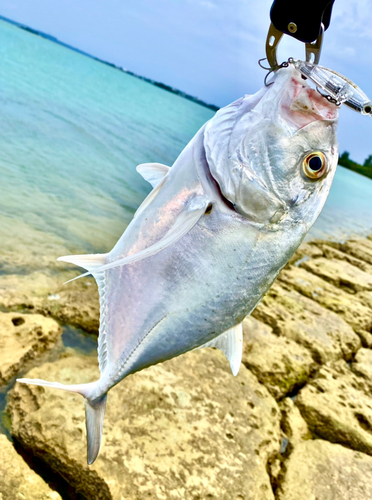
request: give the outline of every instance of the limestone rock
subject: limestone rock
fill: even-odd
[[[52,318],[46,318],[37,314],[0,313],[0,386],[6,384],[23,368],[25,363],[36,358],[56,344],[60,338],[62,331],[61,327]]]
[[[23,312],[27,310],[45,315],[49,315],[62,322],[80,327],[89,332],[97,334],[99,325],[99,300],[97,287],[93,278],[86,278],[64,285],[65,281],[76,276],[76,272],[59,273],[54,275],[36,272],[25,275],[0,275],[0,305],[10,310],[15,310]]]
[[[344,260],[348,262],[354,266],[372,275],[372,265],[367,263],[363,260],[361,260],[347,253],[341,251],[326,244],[320,246],[323,251],[324,256],[328,259],[333,259]]]
[[[363,378],[353,373],[344,361],[340,360],[331,366],[322,367],[316,378],[301,390],[295,401],[308,425],[312,433],[331,442],[343,444],[347,447],[372,455],[372,402],[368,384]]]
[[[51,490],[48,485],[44,482],[42,478],[29,468],[22,458],[15,450],[12,445],[8,440],[5,435],[0,434],[0,500],[60,500],[61,498],[57,492]]]
[[[274,335],[271,328],[251,317],[247,317],[243,323],[244,340],[243,357],[242,361],[257,377],[260,382],[265,385],[268,390],[276,399],[281,398],[292,391],[296,388],[305,384],[311,372],[317,366],[308,350],[295,342],[287,338]]]
[[[302,243],[295,253],[290,259],[287,265],[294,265],[292,264],[298,265],[298,263],[304,259],[310,258],[314,258],[323,256],[323,251],[318,247],[312,244],[306,243]]]
[[[303,440],[310,439],[312,437],[308,427],[300,412],[298,408],[290,398],[285,398],[279,405],[282,414],[282,418],[281,425],[282,429],[285,433],[291,443],[292,447]]]
[[[343,244],[340,249],[349,254],[372,265],[372,240],[368,238],[369,239],[361,238],[353,238]]]
[[[351,295],[313,274],[300,267],[291,267],[282,271],[279,277],[281,282],[320,304],[336,313],[355,329],[360,330],[370,330],[372,327],[372,315],[371,308],[359,301],[359,294]]]
[[[66,479],[75,490],[87,498],[139,500],[152,499],[160,500],[205,498],[217,499],[274,500],[266,465],[270,457],[278,452],[280,435],[280,411],[275,401],[249,370],[242,366],[239,375],[235,378],[231,375],[229,365],[222,353],[213,349],[202,349],[144,370],[125,379],[109,393],[101,451],[93,466],[87,466],[83,402],[80,396],[40,387],[17,384],[9,395],[9,407],[13,434],[26,450],[30,450]],[[67,356],[56,362],[33,369],[27,376],[31,378],[42,378],[70,384],[96,380],[98,373],[95,359],[81,356]]]
[[[367,273],[345,261],[337,260],[331,260],[321,257],[320,258],[308,260],[300,264],[300,266],[328,281],[336,286],[352,293],[360,291],[372,291],[372,275]]]
[[[349,325],[333,312],[325,309],[315,302],[293,290],[286,290],[276,282],[252,314],[257,319],[269,324],[277,335],[284,336],[291,339],[309,349],[316,361],[322,363],[340,358],[350,359],[353,353],[357,351],[361,344],[359,338]]]
[[[357,353],[351,366],[352,371],[356,374],[364,378],[372,394],[372,349],[360,349]]]
[[[372,347],[372,335],[370,332],[363,330],[357,330],[356,332],[360,338],[363,347],[371,349]]]
[[[372,457],[359,452],[352,451],[336,444],[332,444],[319,439],[312,441],[305,441],[297,445],[286,463],[286,473],[277,492],[277,500],[366,500],[372,498]]]
[[[370,308],[371,314],[372,312],[372,292],[370,291],[363,291],[365,292],[361,292],[355,295],[355,298],[365,305]]]

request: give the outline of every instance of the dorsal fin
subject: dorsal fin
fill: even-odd
[[[159,163],[145,163],[137,166],[136,169],[139,174],[155,188],[167,174],[171,168],[167,166]]]
[[[241,363],[243,346],[242,323],[240,323],[227,330],[220,335],[209,342],[199,347],[198,349],[206,347],[214,347],[220,349],[224,353],[228,360],[233,374],[235,377],[238,373],[240,368]]]
[[[75,255],[63,256],[58,258],[57,261],[61,261],[71,263],[83,268],[89,271],[92,271],[97,268],[103,266],[106,262],[106,258],[108,254],[95,254]]]

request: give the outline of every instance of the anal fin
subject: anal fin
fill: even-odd
[[[217,337],[205,344],[199,347],[198,349],[206,347],[214,347],[220,349],[224,353],[228,360],[233,374],[235,377],[238,373],[240,368],[242,358],[243,344],[242,323],[240,323],[227,330]]]

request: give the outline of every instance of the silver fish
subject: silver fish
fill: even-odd
[[[296,69],[292,66],[276,71],[274,83],[252,96],[245,96],[217,112],[213,118],[203,126],[179,156],[172,168],[157,164],[142,164],[136,169],[154,188],[136,212],[132,221],[111,252],[97,255],[66,256],[59,259],[83,267],[96,278],[100,295],[100,327],[98,343],[100,379],[91,383],[71,386],[35,379],[19,379],[20,382],[57,388],[81,394],[85,399],[88,452],[88,464],[94,463],[99,451],[107,394],[110,389],[128,375],[196,348],[212,346],[220,348],[228,358],[234,375],[238,374],[242,353],[242,320],[251,313],[304,238],[323,208],[335,173],[338,157],[336,134],[338,108],[308,86]]]

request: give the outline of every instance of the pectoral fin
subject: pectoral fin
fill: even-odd
[[[190,200],[187,207],[179,214],[174,223],[162,239],[146,248],[136,253],[94,269],[94,273],[100,273],[109,269],[135,262],[152,256],[171,245],[175,243],[190,231],[204,214],[211,201],[205,196],[197,196]],[[90,271],[70,280],[71,281],[91,274]],[[73,263],[73,258],[71,255],[68,260]],[[66,260],[66,256],[58,259],[59,260]]]
[[[242,327],[242,323],[240,323],[227,330],[220,335],[209,342],[199,347],[198,349],[206,347],[214,347],[220,349],[224,353],[228,360],[233,374],[235,377],[238,373],[240,368],[242,358],[243,342]]]
[[[163,179],[168,173],[171,168],[167,166],[159,163],[145,163],[137,166],[136,169],[139,174],[155,188]]]

